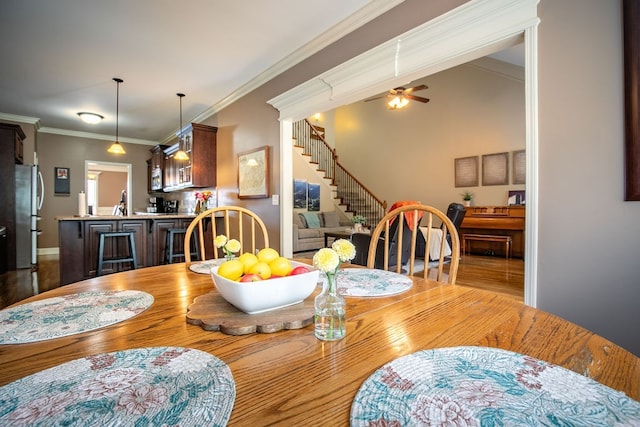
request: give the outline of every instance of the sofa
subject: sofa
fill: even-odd
[[[352,226],[351,222],[336,211],[328,211],[326,212],[294,212],[293,217],[293,253],[299,252],[317,250],[324,247],[324,232],[344,232]]]

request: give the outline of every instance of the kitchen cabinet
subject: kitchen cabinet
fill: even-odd
[[[163,176],[164,180],[163,187],[164,191],[173,191],[187,188],[216,187],[217,159],[217,127],[191,123],[184,132],[183,150],[188,154],[190,160],[182,161],[177,160],[173,157],[180,147],[178,142],[163,150],[165,155]]]
[[[151,245],[152,249],[153,265],[159,265],[164,264],[164,259],[166,247],[166,240],[167,230],[173,228],[182,229],[186,229],[193,218],[183,219],[175,218],[177,219],[163,219],[153,220],[152,229],[152,243]],[[181,235],[175,237],[175,247],[181,247],[184,242],[184,237]]]
[[[60,283],[63,285],[94,277],[96,273],[98,255],[99,239],[98,232],[117,231],[134,231],[134,238],[136,249],[138,268],[150,266],[149,259],[149,248],[150,234],[148,220],[124,217],[123,219],[97,220],[84,220],[80,219],[59,221],[59,248],[60,270]],[[105,257],[113,257],[116,253],[113,239],[105,239]],[[116,264],[105,264],[103,268],[104,275],[120,270],[124,266]],[[124,250],[124,240],[118,241],[119,249]]]
[[[19,125],[0,123],[0,184],[0,199],[3,201],[0,204],[0,226],[6,227],[6,243],[7,253],[6,264],[8,270],[16,270],[16,222],[16,169],[15,164],[23,164],[23,141],[26,137],[22,129]]]
[[[149,192],[163,191],[164,185],[165,155],[165,150],[170,147],[164,145],[157,145],[150,149],[152,156],[148,163],[149,178],[149,187],[148,185]]]

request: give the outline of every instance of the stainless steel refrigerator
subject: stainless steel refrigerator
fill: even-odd
[[[38,169],[38,165],[15,165],[16,201],[16,269],[35,267],[37,264],[37,236],[42,232],[38,228],[39,212],[42,207],[44,191],[42,176]]]

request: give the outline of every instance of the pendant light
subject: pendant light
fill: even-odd
[[[182,98],[186,95],[182,93],[176,93],[180,100],[180,126],[179,130],[178,149],[174,156],[174,160],[185,161],[189,160],[189,156],[184,150],[183,146],[182,119]]]
[[[124,149],[118,140],[118,133],[119,111],[119,85],[124,81],[119,78],[112,78],[117,84],[117,91],[116,114],[116,135],[115,142],[109,147],[108,152],[114,154],[124,154],[126,153]]]

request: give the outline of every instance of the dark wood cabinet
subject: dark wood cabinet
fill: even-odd
[[[217,159],[217,127],[215,127],[192,123],[185,132],[183,150],[189,155],[189,160],[183,161],[175,160],[174,155],[180,148],[178,142],[164,150],[164,191],[171,191],[195,187],[216,187]]]
[[[191,218],[187,219],[163,219],[153,220],[152,244],[151,245],[152,249],[153,265],[157,265],[164,264],[165,260],[167,230],[173,228],[182,229],[186,229],[191,222]],[[175,247],[181,247],[184,243],[184,238],[182,235],[176,236]]]
[[[130,219],[126,218],[119,220],[71,220],[59,221],[59,248],[60,270],[60,283],[64,285],[93,277],[95,277],[97,265],[99,241],[99,232],[118,231],[134,231],[134,238],[137,258],[138,268],[150,266],[149,257],[150,235],[149,220]],[[124,240],[115,243],[112,239],[106,239],[105,244],[105,257],[115,256],[116,250],[124,250]],[[104,274],[115,272],[121,267],[117,264],[105,264],[103,268]],[[123,245],[117,249],[115,245]]]
[[[148,163],[148,173],[149,184],[148,186],[149,192],[163,191],[164,185],[165,155],[165,150],[169,147],[165,145],[157,145],[150,149],[152,156]]]
[[[16,171],[15,164],[23,164],[23,141],[26,137],[21,127],[17,125],[0,123],[0,201],[0,226],[6,227],[6,237],[7,255],[6,264],[8,270],[16,270]]]

